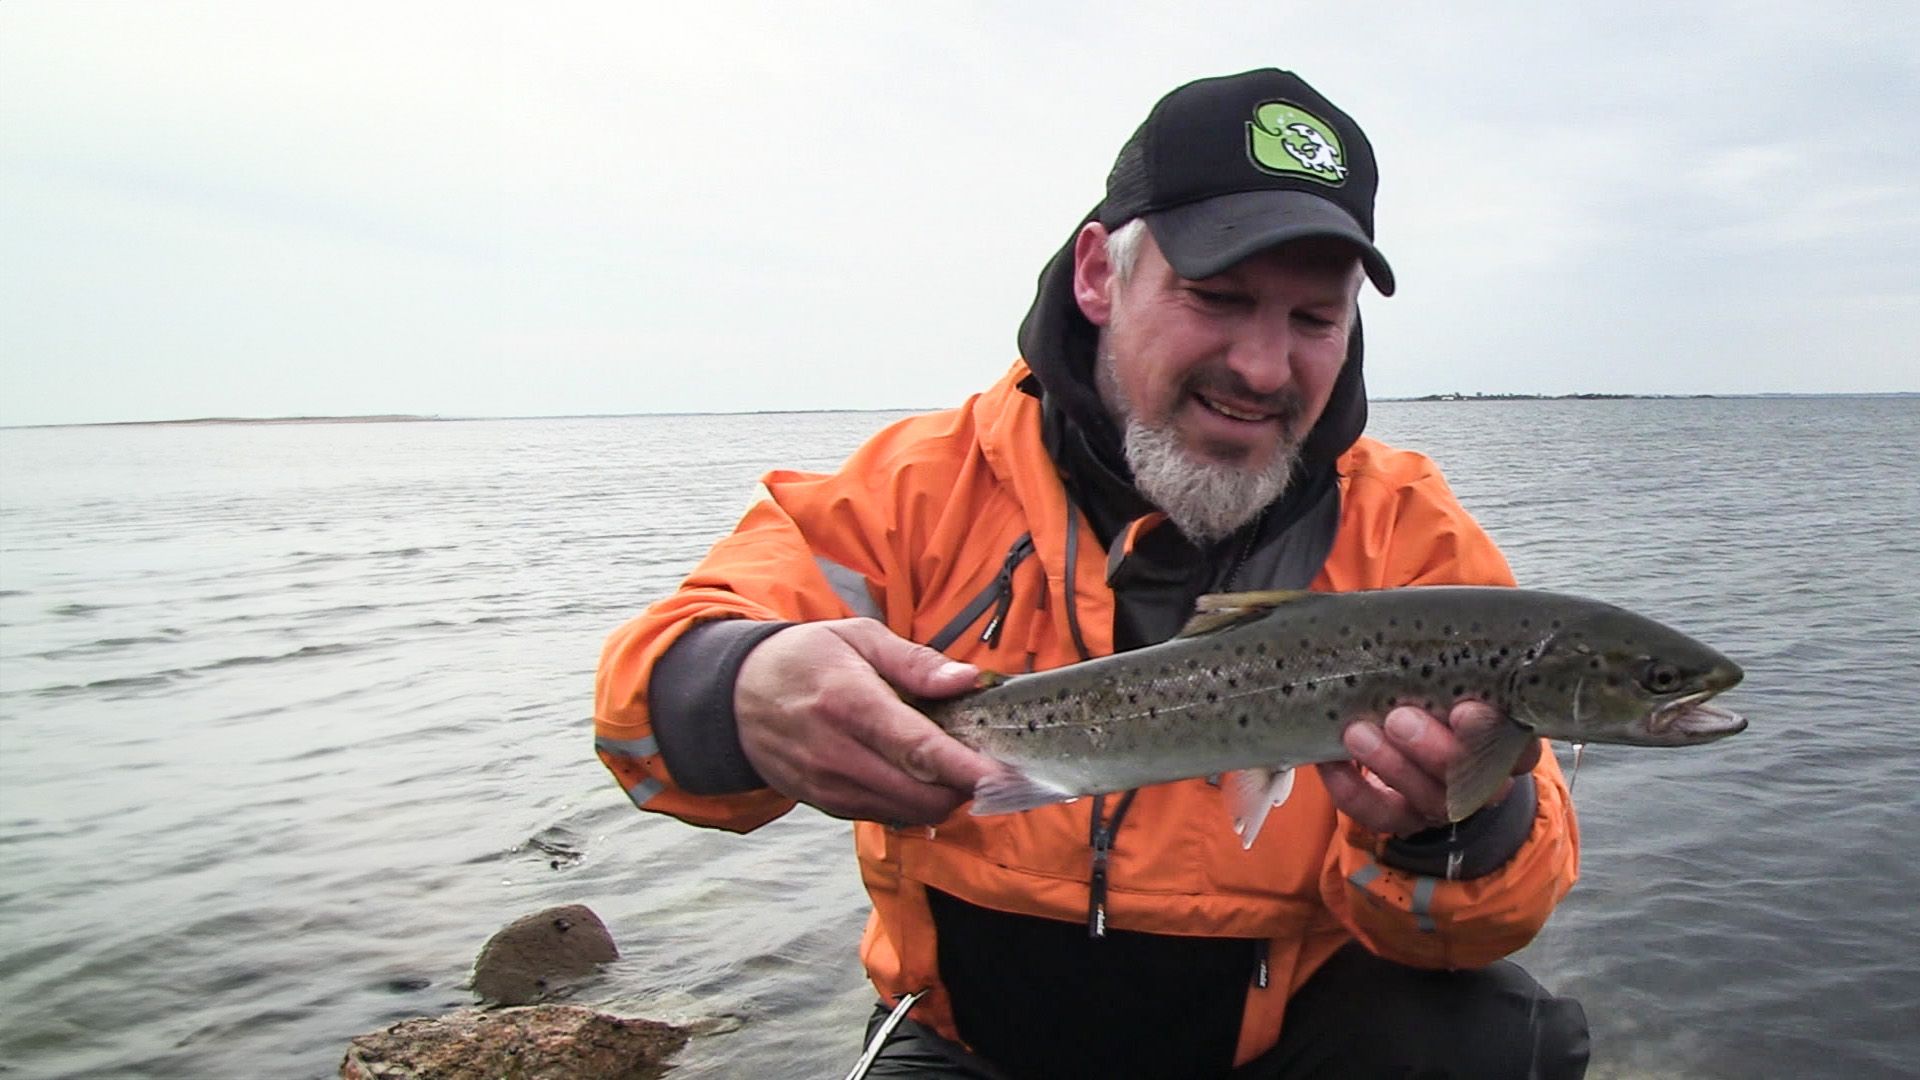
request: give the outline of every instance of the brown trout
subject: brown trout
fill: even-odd
[[[1719,652],[1661,623],[1605,603],[1573,596],[1513,588],[1440,586],[1343,593],[1239,593],[1202,596],[1194,619],[1170,642],[1043,672],[985,679],[985,689],[922,706],[954,738],[1007,766],[975,788],[972,813],[997,814],[1145,785],[1218,774],[1242,842],[1250,847],[1269,809],[1284,802],[1295,766],[1347,758],[1340,734],[1354,720],[1379,723],[1396,704],[1415,704],[1443,717],[1455,702],[1472,698],[1500,708],[1510,720],[1473,741],[1447,778],[1449,818],[1458,821],[1493,797],[1532,738],[1648,746],[1691,746],[1741,732],[1747,721],[1706,701],[1741,681],[1742,670]]]

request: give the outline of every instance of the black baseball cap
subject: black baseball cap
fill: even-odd
[[[1269,68],[1190,82],[1163,96],[1122,149],[1113,167],[1097,217],[1110,230],[1143,217],[1171,267],[1186,279],[1212,277],[1251,255],[1287,241],[1319,236],[1349,241],[1358,248],[1365,272],[1383,296],[1394,293],[1394,273],[1373,242],[1377,170],[1371,146],[1359,126],[1294,73]]]

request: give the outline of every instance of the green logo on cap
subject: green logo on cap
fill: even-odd
[[[1336,186],[1344,183],[1348,174],[1344,148],[1339,136],[1330,124],[1295,106],[1281,102],[1268,102],[1257,107],[1252,121],[1248,122],[1249,154],[1257,165],[1269,172],[1295,174]]]

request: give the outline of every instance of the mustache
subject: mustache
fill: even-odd
[[[1306,413],[1306,402],[1296,388],[1290,385],[1273,392],[1256,392],[1238,375],[1228,370],[1197,372],[1185,380],[1184,390],[1189,393],[1220,399],[1276,415],[1288,431],[1294,429]]]

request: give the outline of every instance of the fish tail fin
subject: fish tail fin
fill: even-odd
[[[1233,821],[1234,832],[1240,837],[1244,849],[1250,849],[1258,835],[1271,809],[1283,805],[1291,793],[1295,773],[1291,767],[1275,768],[1260,767],[1230,771],[1221,777],[1221,789]]]
[[[970,814],[980,816],[1009,813],[1076,800],[1078,793],[1028,776],[1012,766],[1004,766],[979,781],[975,786]]]

